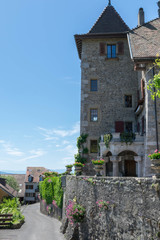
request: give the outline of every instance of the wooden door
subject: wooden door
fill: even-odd
[[[136,177],[136,162],[133,160],[126,160],[125,163],[125,176],[129,176]]]

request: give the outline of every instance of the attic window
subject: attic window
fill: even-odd
[[[28,177],[28,181],[31,182],[33,181],[33,176],[29,175]]]
[[[116,58],[116,45],[115,44],[113,45],[107,45],[107,58]]]
[[[39,177],[39,181],[43,181],[43,176],[41,174]]]

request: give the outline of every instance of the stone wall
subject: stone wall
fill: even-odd
[[[97,153],[90,153],[90,140],[98,140],[101,135],[108,132],[115,133],[115,122],[117,121],[132,122],[133,130],[134,130],[136,123],[134,110],[137,104],[137,97],[138,81],[137,72],[134,71],[134,67],[133,63],[130,58],[128,43],[126,37],[122,38],[112,38],[92,39],[87,39],[83,40],[82,45],[81,70],[81,125],[80,129],[81,133],[85,133],[89,134],[87,141],[87,146],[89,150],[88,163],[89,163],[92,158],[97,158]],[[105,56],[100,56],[99,50],[99,46],[100,42],[105,42],[107,47],[107,44],[116,44],[121,40],[124,44],[124,55],[118,55],[117,53],[117,58],[113,58],[109,59]],[[90,109],[94,109],[98,109],[98,121],[94,122],[90,121]],[[125,95],[132,95],[132,108],[125,108],[124,97]],[[98,85],[98,91],[94,92],[90,91],[90,79],[97,79]],[[87,168],[84,171],[86,175],[94,175],[94,172],[91,165],[92,164],[87,164]]]
[[[134,240],[153,240],[159,239],[158,237],[160,233],[160,180],[155,180],[151,178],[113,178],[109,177],[101,178],[92,178],[68,176],[67,179],[66,189],[64,199],[64,208],[68,205],[68,201],[72,200],[76,197],[78,203],[85,207],[86,213],[84,220],[76,226],[69,224],[65,216],[63,218],[62,231],[65,235],[67,240]],[[103,200],[111,202],[107,210],[100,211],[95,202],[99,200]]]
[[[44,200],[40,200],[40,209],[41,213],[43,213],[45,215],[56,218],[56,219],[61,220],[62,218],[62,209],[61,209],[58,207],[56,207],[52,204],[47,205],[45,201]]]

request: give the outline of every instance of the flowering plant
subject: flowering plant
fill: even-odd
[[[103,165],[104,164],[104,160],[102,159],[98,160],[94,160],[93,158],[92,163],[95,165]]]
[[[160,151],[159,153],[157,149],[156,149],[153,154],[149,154],[148,156],[151,160],[156,159],[160,159]]]
[[[75,223],[81,222],[83,220],[85,213],[85,208],[73,201],[69,201],[69,204],[66,209],[66,215],[69,221],[72,225]]]
[[[74,166],[71,164],[69,165],[64,166],[67,168],[72,168]]]
[[[52,203],[54,207],[58,208],[57,204],[55,200],[53,200]]]
[[[107,210],[110,203],[109,201],[98,200],[96,203],[100,210]]]
[[[47,206],[46,209],[49,215],[51,212],[51,207],[49,206]]]
[[[84,167],[84,164],[83,164],[79,162],[76,162],[72,165],[77,166]]]

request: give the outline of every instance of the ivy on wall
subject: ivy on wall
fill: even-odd
[[[42,182],[40,182],[39,186],[40,194],[41,198],[46,201],[47,204],[51,204],[53,200],[55,200],[58,207],[62,208],[63,198],[63,190],[61,186],[61,177],[55,176],[57,177],[48,177]]]

